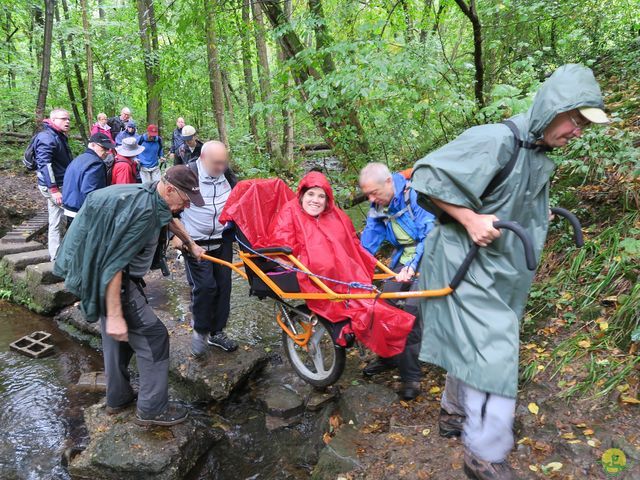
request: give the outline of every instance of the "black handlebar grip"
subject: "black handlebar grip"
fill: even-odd
[[[520,239],[523,245],[527,267],[530,271],[534,271],[536,269],[537,263],[531,239],[526,231],[522,226],[515,222],[507,221],[497,221],[493,223],[494,228],[499,229],[508,229],[515,233]]]
[[[568,220],[573,228],[574,236],[574,241],[577,247],[582,247],[584,244],[584,242],[581,224],[578,218],[574,214],[567,210],[563,208],[558,207],[554,207],[550,209],[553,214],[561,216]]]
[[[507,229],[512,231],[519,237],[523,244],[527,268],[531,271],[536,270],[537,263],[531,239],[525,229],[516,222],[506,221],[497,221],[492,225],[497,229]],[[454,290],[457,288],[466,274],[470,265],[475,258],[479,250],[479,245],[473,243],[470,249],[462,263],[458,269],[449,285]]]

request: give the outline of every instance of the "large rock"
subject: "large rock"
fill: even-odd
[[[369,422],[373,416],[379,413],[398,400],[397,394],[385,386],[373,383],[365,383],[348,387],[342,394],[339,404],[340,413],[345,422],[353,421],[357,425],[362,426]]]
[[[54,262],[46,262],[26,266],[26,280],[31,284],[52,284],[62,282],[62,278],[56,276],[53,272]]]
[[[39,249],[41,250],[25,251],[18,253],[7,254],[2,259],[2,263],[5,264],[7,270],[11,272],[19,270],[24,270],[28,265],[32,265],[40,263],[45,263],[50,261],[50,255],[47,249]]]
[[[0,257],[4,257],[4,256],[17,253],[33,251],[40,250],[44,247],[42,244],[34,241],[26,242],[22,242],[8,241],[13,239],[6,239],[8,240],[0,239]]]
[[[175,480],[184,478],[195,465],[202,455],[210,449],[213,444],[224,437],[224,431],[211,426],[209,419],[203,418],[190,418],[184,423],[171,427],[139,427],[132,422],[133,409],[118,415],[110,416],[106,414],[103,403],[88,408],[85,412],[85,420],[90,438],[87,448],[80,454],[71,460],[68,468],[72,479],[131,480]]]
[[[345,425],[339,429],[334,438],[325,446],[321,452],[317,463],[313,470],[311,478],[315,480],[335,479],[338,474],[351,471],[361,466],[357,453],[357,441],[360,434],[356,429],[349,425]]]

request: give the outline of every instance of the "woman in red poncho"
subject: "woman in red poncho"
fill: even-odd
[[[291,247],[294,255],[313,273],[345,282],[358,282],[371,285],[376,263],[375,258],[362,248],[352,223],[348,216],[334,204],[333,192],[326,177],[318,172],[310,172],[299,183],[297,197],[287,202],[271,223],[269,244]],[[345,301],[307,300],[307,305],[313,312],[333,322],[351,319],[351,328],[360,342],[382,357],[390,357],[403,352],[407,336],[413,325],[414,317],[408,313],[396,308],[381,300],[366,299]],[[297,273],[301,292],[321,292],[306,274]],[[326,281],[329,287],[339,293],[361,293],[367,290],[351,288],[346,285]]]

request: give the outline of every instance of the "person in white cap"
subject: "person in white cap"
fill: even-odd
[[[518,222],[531,237],[536,258],[539,259],[546,238],[549,220],[549,181],[555,165],[545,152],[567,145],[573,139],[578,138],[591,123],[607,123],[601,91],[591,70],[581,65],[564,65],[548,78],[539,89],[528,112],[515,116],[501,124],[480,125],[467,130],[456,139],[417,162],[414,168],[411,185],[418,194],[418,204],[438,216],[438,222],[426,239],[419,284],[420,288],[437,288],[448,284],[474,242],[481,247],[468,272],[453,295],[421,302],[421,311],[424,322],[420,360],[439,365],[448,372],[441,403],[440,434],[446,437],[463,435],[465,472],[474,479],[509,480],[516,478],[506,458],[514,444],[513,427],[518,382],[519,321],[523,314],[534,273],[527,270],[519,238],[512,234],[502,235],[493,225],[497,219]]]
[[[186,165],[200,157],[201,151],[203,144],[196,136],[196,129],[190,125],[185,125],[182,130],[182,136],[183,142],[177,150],[174,161],[174,165],[178,165],[182,164]]]

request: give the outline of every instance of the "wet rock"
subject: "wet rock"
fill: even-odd
[[[98,404],[88,408],[85,412],[85,420],[90,438],[89,444],[83,452],[72,459],[69,465],[69,473],[73,479],[130,480],[170,480],[183,478],[196,464],[201,456],[210,449],[213,444],[224,437],[224,431],[213,427],[201,418],[192,418],[181,424],[171,427],[139,427],[132,422],[133,409],[121,414],[112,416],[107,415],[103,404]]]
[[[297,424],[301,422],[300,416],[296,415],[289,417],[280,417],[269,415],[265,415],[265,427],[270,431],[278,430],[284,428],[290,427]]]
[[[310,478],[315,479],[334,479],[338,474],[351,471],[361,466],[357,454],[357,441],[360,434],[356,429],[348,425],[344,425],[336,434],[329,444],[327,444],[321,452],[317,463]]]
[[[2,262],[6,267],[8,271],[24,270],[29,265],[49,262],[50,258],[49,253],[47,249],[43,249],[40,244],[41,249],[33,251],[26,251],[6,255],[2,258]]]
[[[398,398],[395,392],[385,386],[373,383],[367,383],[348,387],[342,394],[339,403],[339,410],[341,415],[345,422],[353,421],[357,425],[363,425],[369,422],[375,414],[379,412],[395,402]]]
[[[74,304],[63,309],[53,318],[59,325],[63,323],[72,326],[79,331],[91,335],[98,337],[100,337],[100,326],[99,322],[88,322],[82,313],[79,308],[79,304]]]
[[[43,248],[43,245],[37,242],[32,241],[28,242],[17,242],[5,241],[3,238],[0,242],[0,258],[10,254],[40,250]]]
[[[252,375],[263,367],[269,357],[268,353],[261,347],[253,347],[246,349],[242,347],[231,353],[223,352],[217,349],[211,349],[203,359],[194,359],[190,353],[191,335],[185,331],[178,333],[174,331],[171,336],[170,373],[174,379],[187,384],[193,399],[220,401],[225,399]]]
[[[294,416],[304,411],[304,400],[295,392],[281,385],[274,385],[263,391],[259,399],[265,410],[270,415],[286,419]]]
[[[322,392],[316,391],[312,391],[307,400],[306,405],[307,410],[314,412],[318,411],[330,403],[336,400],[338,393],[337,389],[331,388],[326,391]]]

